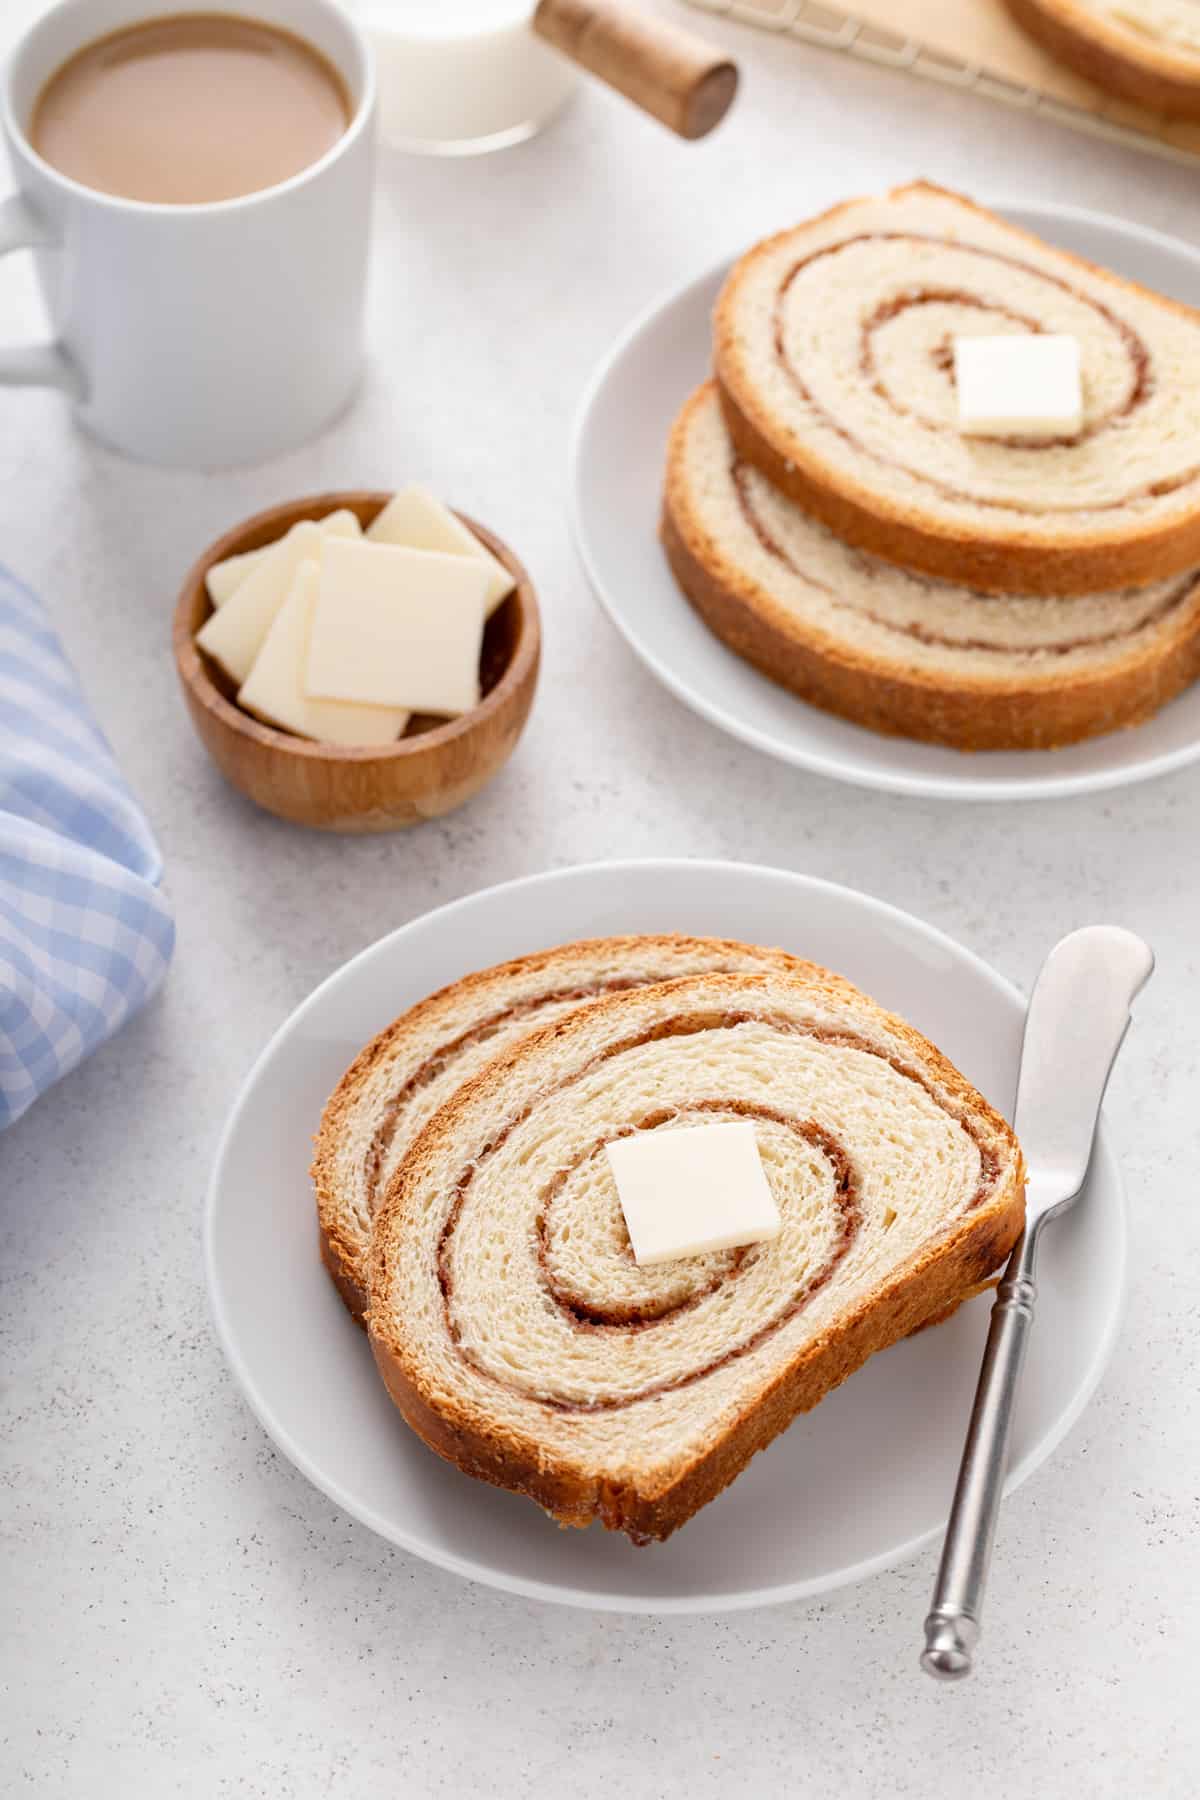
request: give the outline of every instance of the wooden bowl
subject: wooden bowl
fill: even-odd
[[[183,584],[174,616],[173,645],[178,672],[193,724],[213,760],[230,783],[267,811],[299,824],[344,833],[378,833],[416,824],[464,804],[495,775],[514,749],[533,701],[540,659],[540,618],[534,590],[524,567],[502,541],[465,515],[458,515],[516,578],[518,585],[487,621],[481,658],[482,701],[477,708],[450,722],[416,714],[402,739],[384,747],[345,747],[298,737],[260,722],[235,705],[236,687],[219,667],[196,648],[195,634],[213,610],[204,584],[208,568],[227,557],[274,541],[301,519],[319,519],[342,507],[352,510],[366,529],[391,496],[381,492],[353,490],[311,496],[265,510],[226,533],[203,552]]]

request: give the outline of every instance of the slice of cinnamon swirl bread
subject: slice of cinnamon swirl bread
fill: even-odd
[[[875,730],[969,749],[1050,748],[1142,721],[1200,675],[1200,574],[1176,577],[1146,588],[1077,597],[992,596],[896,568],[848,547],[782,495],[734,450],[715,389],[710,383],[689,400],[672,431],[661,533],[675,578],[702,618],[734,651],[811,703]]]
[[[1156,582],[1200,565],[1200,315],[1040,242],[958,196],[920,182],[877,199],[854,200],[759,245],[734,265],[715,313],[715,370],[738,455],[847,542],[900,565],[982,590],[1018,594],[1085,594]],[[1046,441],[964,435],[959,429],[952,354],[955,336],[1047,331],[1074,336],[1081,347],[1084,426],[1071,438]]]
[[[459,1085],[528,1031],[599,995],[696,973],[807,967],[784,953],[724,940],[671,935],[615,937],[567,944],[468,976],[417,1004],[377,1036],[351,1065],[327,1105],[315,1141],[313,1166],[323,1259],[348,1308],[360,1320],[366,1307],[367,1257],[376,1202],[420,1128]]]
[[[1023,1162],[1007,1125],[927,1041],[841,980],[811,966],[804,973],[708,974],[606,996],[534,1032],[465,1083],[418,1136],[391,1180],[373,1232],[369,1333],[380,1371],[405,1420],[434,1450],[472,1475],[530,1496],[565,1525],[598,1519],[638,1541],[664,1538],[732,1480],[756,1451],[877,1351],[948,1311],[1005,1258],[1023,1224]],[[631,1133],[669,1131],[717,1121],[750,1121],[782,1216],[774,1241],[646,1267],[634,1263],[604,1146]]]
[[[1005,0],[1014,19],[1054,57],[1102,89],[1169,116],[1200,119],[1200,13],[1193,0]]]

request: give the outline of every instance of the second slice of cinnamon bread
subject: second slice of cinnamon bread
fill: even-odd
[[[720,939],[671,934],[618,936],[569,943],[470,974],[413,1006],[373,1039],[351,1065],[328,1102],[315,1141],[312,1174],[316,1190],[322,1257],[347,1307],[361,1321],[367,1305],[367,1266],[374,1214],[392,1176],[420,1129],[458,1087],[534,1028],[565,1015],[580,1004],[600,996],[691,974],[776,969],[800,971],[808,966],[782,952]]]
[[[850,548],[780,494],[762,474],[739,456],[726,429],[716,389],[711,383],[691,397],[672,431],[661,536],[674,574],[701,618],[737,653],[811,703],[876,730],[968,749],[1043,748],[1061,745],[1143,720],[1200,675],[1200,574],[1177,577],[1144,589],[1064,598],[989,595],[898,569]]]

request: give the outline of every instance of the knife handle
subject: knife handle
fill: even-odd
[[[952,1681],[969,1675],[980,1630],[980,1617],[1006,1469],[1017,1390],[1033,1316],[1036,1290],[1033,1274],[1037,1230],[1023,1232],[1012,1253],[997,1292],[935,1588],[932,1608],[925,1621],[926,1646],[920,1665],[935,1678]]]

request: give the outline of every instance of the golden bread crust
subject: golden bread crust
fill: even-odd
[[[1200,57],[1176,50],[1072,0],[1004,0],[1015,22],[1058,60],[1101,89],[1173,118],[1200,119]]]

